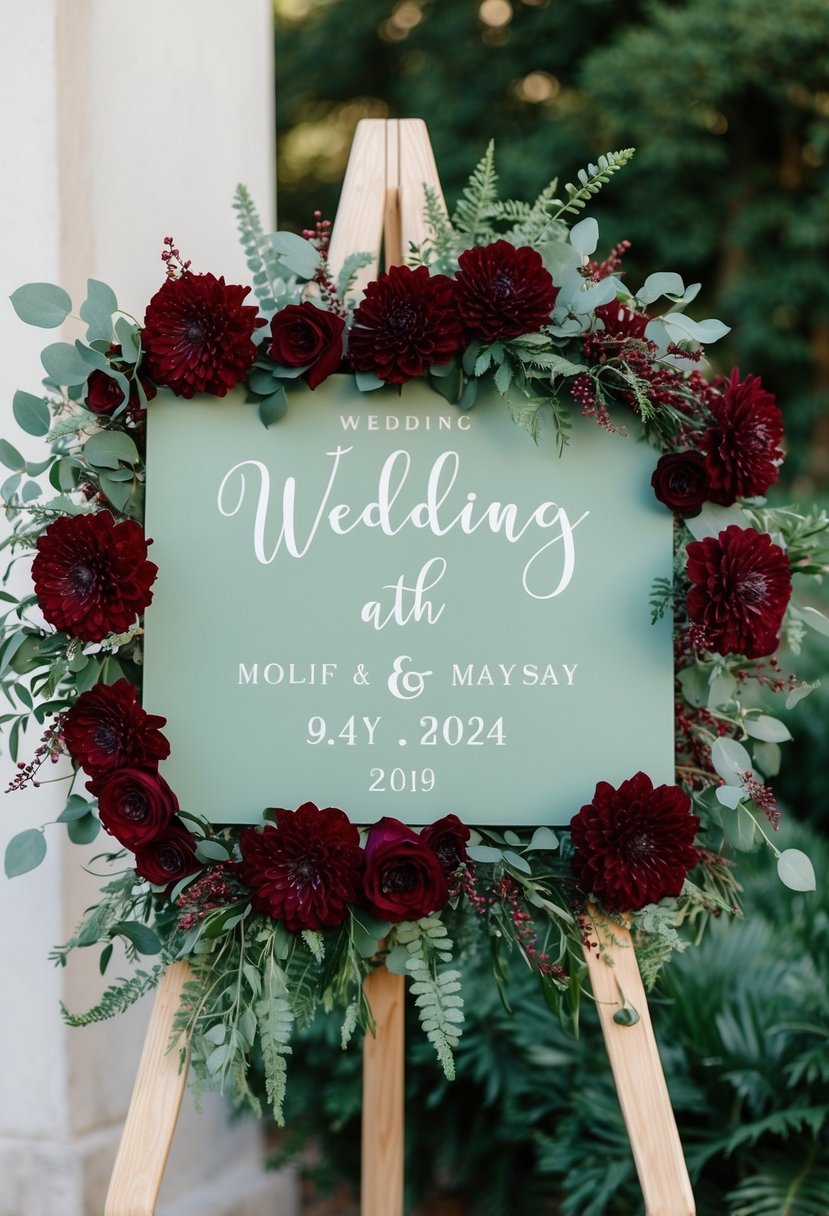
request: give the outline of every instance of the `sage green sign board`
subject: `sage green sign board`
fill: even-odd
[[[566,824],[602,779],[617,784],[642,768],[657,782],[673,782],[673,669],[670,621],[651,625],[648,601],[653,578],[671,575],[672,516],[653,499],[649,482],[655,458],[648,446],[576,419],[570,445],[559,459],[551,428],[537,447],[493,394],[465,413],[417,383],[364,395],[338,376],[316,390],[292,393],[287,416],[266,431],[240,393],[186,402],[161,393],[148,409],[147,533],[160,570],[147,616],[145,706],[167,717],[172,754],[162,769],[185,808],[218,822],[256,821],[265,806],[295,807],[305,801],[341,807],[358,824],[389,814],[416,825],[453,811],[470,824]]]

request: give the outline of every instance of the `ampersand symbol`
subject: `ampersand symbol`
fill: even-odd
[[[413,699],[419,696],[424,691],[426,677],[430,676],[434,673],[429,670],[420,672],[416,671],[403,671],[403,663],[409,664],[413,661],[410,656],[398,656],[394,661],[393,671],[387,682],[389,690],[394,696],[400,699]]]
[[[367,671],[365,671],[364,664],[360,663],[357,666],[357,670],[353,677],[353,683],[356,685],[367,685],[370,683]]]

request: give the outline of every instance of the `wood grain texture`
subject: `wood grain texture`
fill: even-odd
[[[169,1051],[174,1016],[178,1009],[183,988],[192,974],[189,965],[182,961],[169,966],[158,988],[148,1027],[131,1101],[105,1202],[105,1216],[153,1216],[162,1179],[173,1137],[188,1073],[187,1060],[180,1068],[180,1052],[176,1047]]]
[[[425,123],[419,119],[407,119],[399,121],[400,193],[400,206],[402,223],[401,240],[404,256],[408,256],[411,245],[420,246],[429,236],[424,217],[424,184],[435,190],[445,210],[442,189],[433,152]]]
[[[595,937],[602,947],[601,953],[585,948],[585,955],[605,1041],[644,1199],[646,1216],[695,1216],[695,1203],[651,1022],[646,996],[628,931],[594,913],[592,919]],[[614,1015],[627,1004],[640,1016],[635,1025],[627,1026],[614,1022]]]
[[[347,167],[328,252],[330,266],[335,278],[349,254],[363,251],[373,253],[373,262],[357,273],[354,290],[359,291],[377,277],[384,223],[386,182],[386,121],[378,119],[364,119],[358,123]]]
[[[404,1148],[404,977],[395,975],[380,966],[365,982],[366,993],[376,1022],[376,1036],[367,1035],[364,1042],[363,1073],[361,1216],[403,1216]]]

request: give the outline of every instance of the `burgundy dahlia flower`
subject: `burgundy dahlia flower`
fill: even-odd
[[[185,273],[180,278],[168,278],[147,305],[141,338],[145,354],[145,367],[157,384],[169,387],[175,394],[188,399],[203,391],[221,398],[244,377],[254,361],[256,350],[252,337],[254,330],[266,322],[257,315],[257,306],[242,304],[251,288],[226,284],[223,277],[217,279],[214,275]]]
[[[92,778],[98,778],[122,767],[154,768],[170,754],[170,745],[160,729],[167,722],[164,717],[148,714],[139,703],[135,686],[123,678],[112,685],[98,684],[82,694],[64,716],[62,730],[64,742],[73,760]]]
[[[383,382],[398,384],[424,374],[432,364],[446,363],[465,343],[455,304],[455,283],[443,274],[431,276],[425,266],[412,270],[405,266],[395,266],[367,286],[364,297],[356,311],[348,342],[348,359],[354,371],[373,371]]]
[[[370,911],[381,919],[395,923],[407,920],[417,920],[441,909],[450,897],[444,868],[437,854],[423,838],[394,818],[384,817],[371,827],[366,844],[365,853],[366,866],[363,884],[365,901]]]
[[[677,786],[662,785],[656,787],[645,773],[639,772],[616,789],[607,782],[598,782],[591,803],[582,807],[572,820],[573,868],[586,894],[599,898],[607,910],[625,913],[680,893],[687,873],[699,860],[693,842],[700,820],[690,812],[690,797]]]
[[[261,830],[249,827],[240,836],[241,862],[238,873],[250,890],[253,907],[281,922],[292,932],[334,927],[346,920],[349,905],[359,898],[362,857],[358,832],[341,810],[329,807],[320,809],[309,801],[295,810],[277,809],[275,826],[268,824]]]
[[[151,588],[157,573],[157,566],[147,560],[148,542],[139,523],[131,520],[116,523],[108,510],[97,513],[77,516],[60,516],[39,536],[32,572],[36,595],[43,615],[49,623],[83,641],[99,642],[109,633],[127,631],[152,600]]]
[[[692,584],[687,603],[690,619],[701,628],[705,647],[721,654],[738,654],[753,659],[772,654],[777,649],[781,624],[791,593],[790,560],[766,533],[732,524],[715,538],[711,537],[688,544],[687,572]]]
[[[486,246],[474,246],[460,255],[458,271],[456,275],[458,313],[469,333],[485,342],[512,339],[538,330],[548,323],[558,292],[538,252],[527,246],[517,248],[502,239]]]
[[[179,820],[174,820],[167,828],[135,851],[135,869],[142,878],[154,884],[172,884],[203,868],[195,855],[196,840]]]
[[[288,305],[275,314],[271,322],[272,340],[269,351],[275,362],[294,368],[308,366],[303,378],[312,390],[339,368],[343,358],[343,335],[345,327],[345,320],[335,313],[318,308],[308,300],[296,305]]]
[[[716,421],[700,438],[699,445],[705,456],[711,483],[710,500],[723,505],[731,505],[739,498],[763,496],[779,476],[779,467],[784,455],[779,446],[783,438],[783,418],[772,394],[764,389],[758,376],[750,375],[741,383],[739,370],[734,369],[727,380],[723,377],[717,378],[706,395],[706,401]]]
[[[99,816],[103,827],[124,846],[135,851],[148,844],[170,828],[180,809],[176,795],[158,771],[124,767],[117,770],[104,777],[87,783],[87,787],[98,800]]]

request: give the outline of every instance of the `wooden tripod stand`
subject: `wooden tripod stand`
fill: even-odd
[[[586,950],[587,962],[605,1040],[645,1202],[646,1216],[694,1216],[694,1201],[653,1032],[646,998],[628,932],[617,925],[605,926],[594,917],[594,935],[602,944],[601,952]],[[357,129],[328,253],[334,275],[350,252],[369,251],[374,259],[358,276],[358,289],[377,276],[382,244],[387,265],[401,264],[411,243],[419,244],[428,236],[422,216],[424,184],[443,196],[426,128],[420,120],[363,120]],[[167,970],[157,995],[105,1207],[105,1216],[153,1216],[187,1078],[176,1051],[168,1051],[174,1017],[190,969],[181,961]],[[403,1216],[404,1045],[403,1040],[404,980],[380,967],[365,983],[376,1022],[376,1036],[365,1039],[363,1080],[362,1216]],[[613,1017],[623,1006],[632,1006],[640,1016],[633,1026],[620,1024]]]

